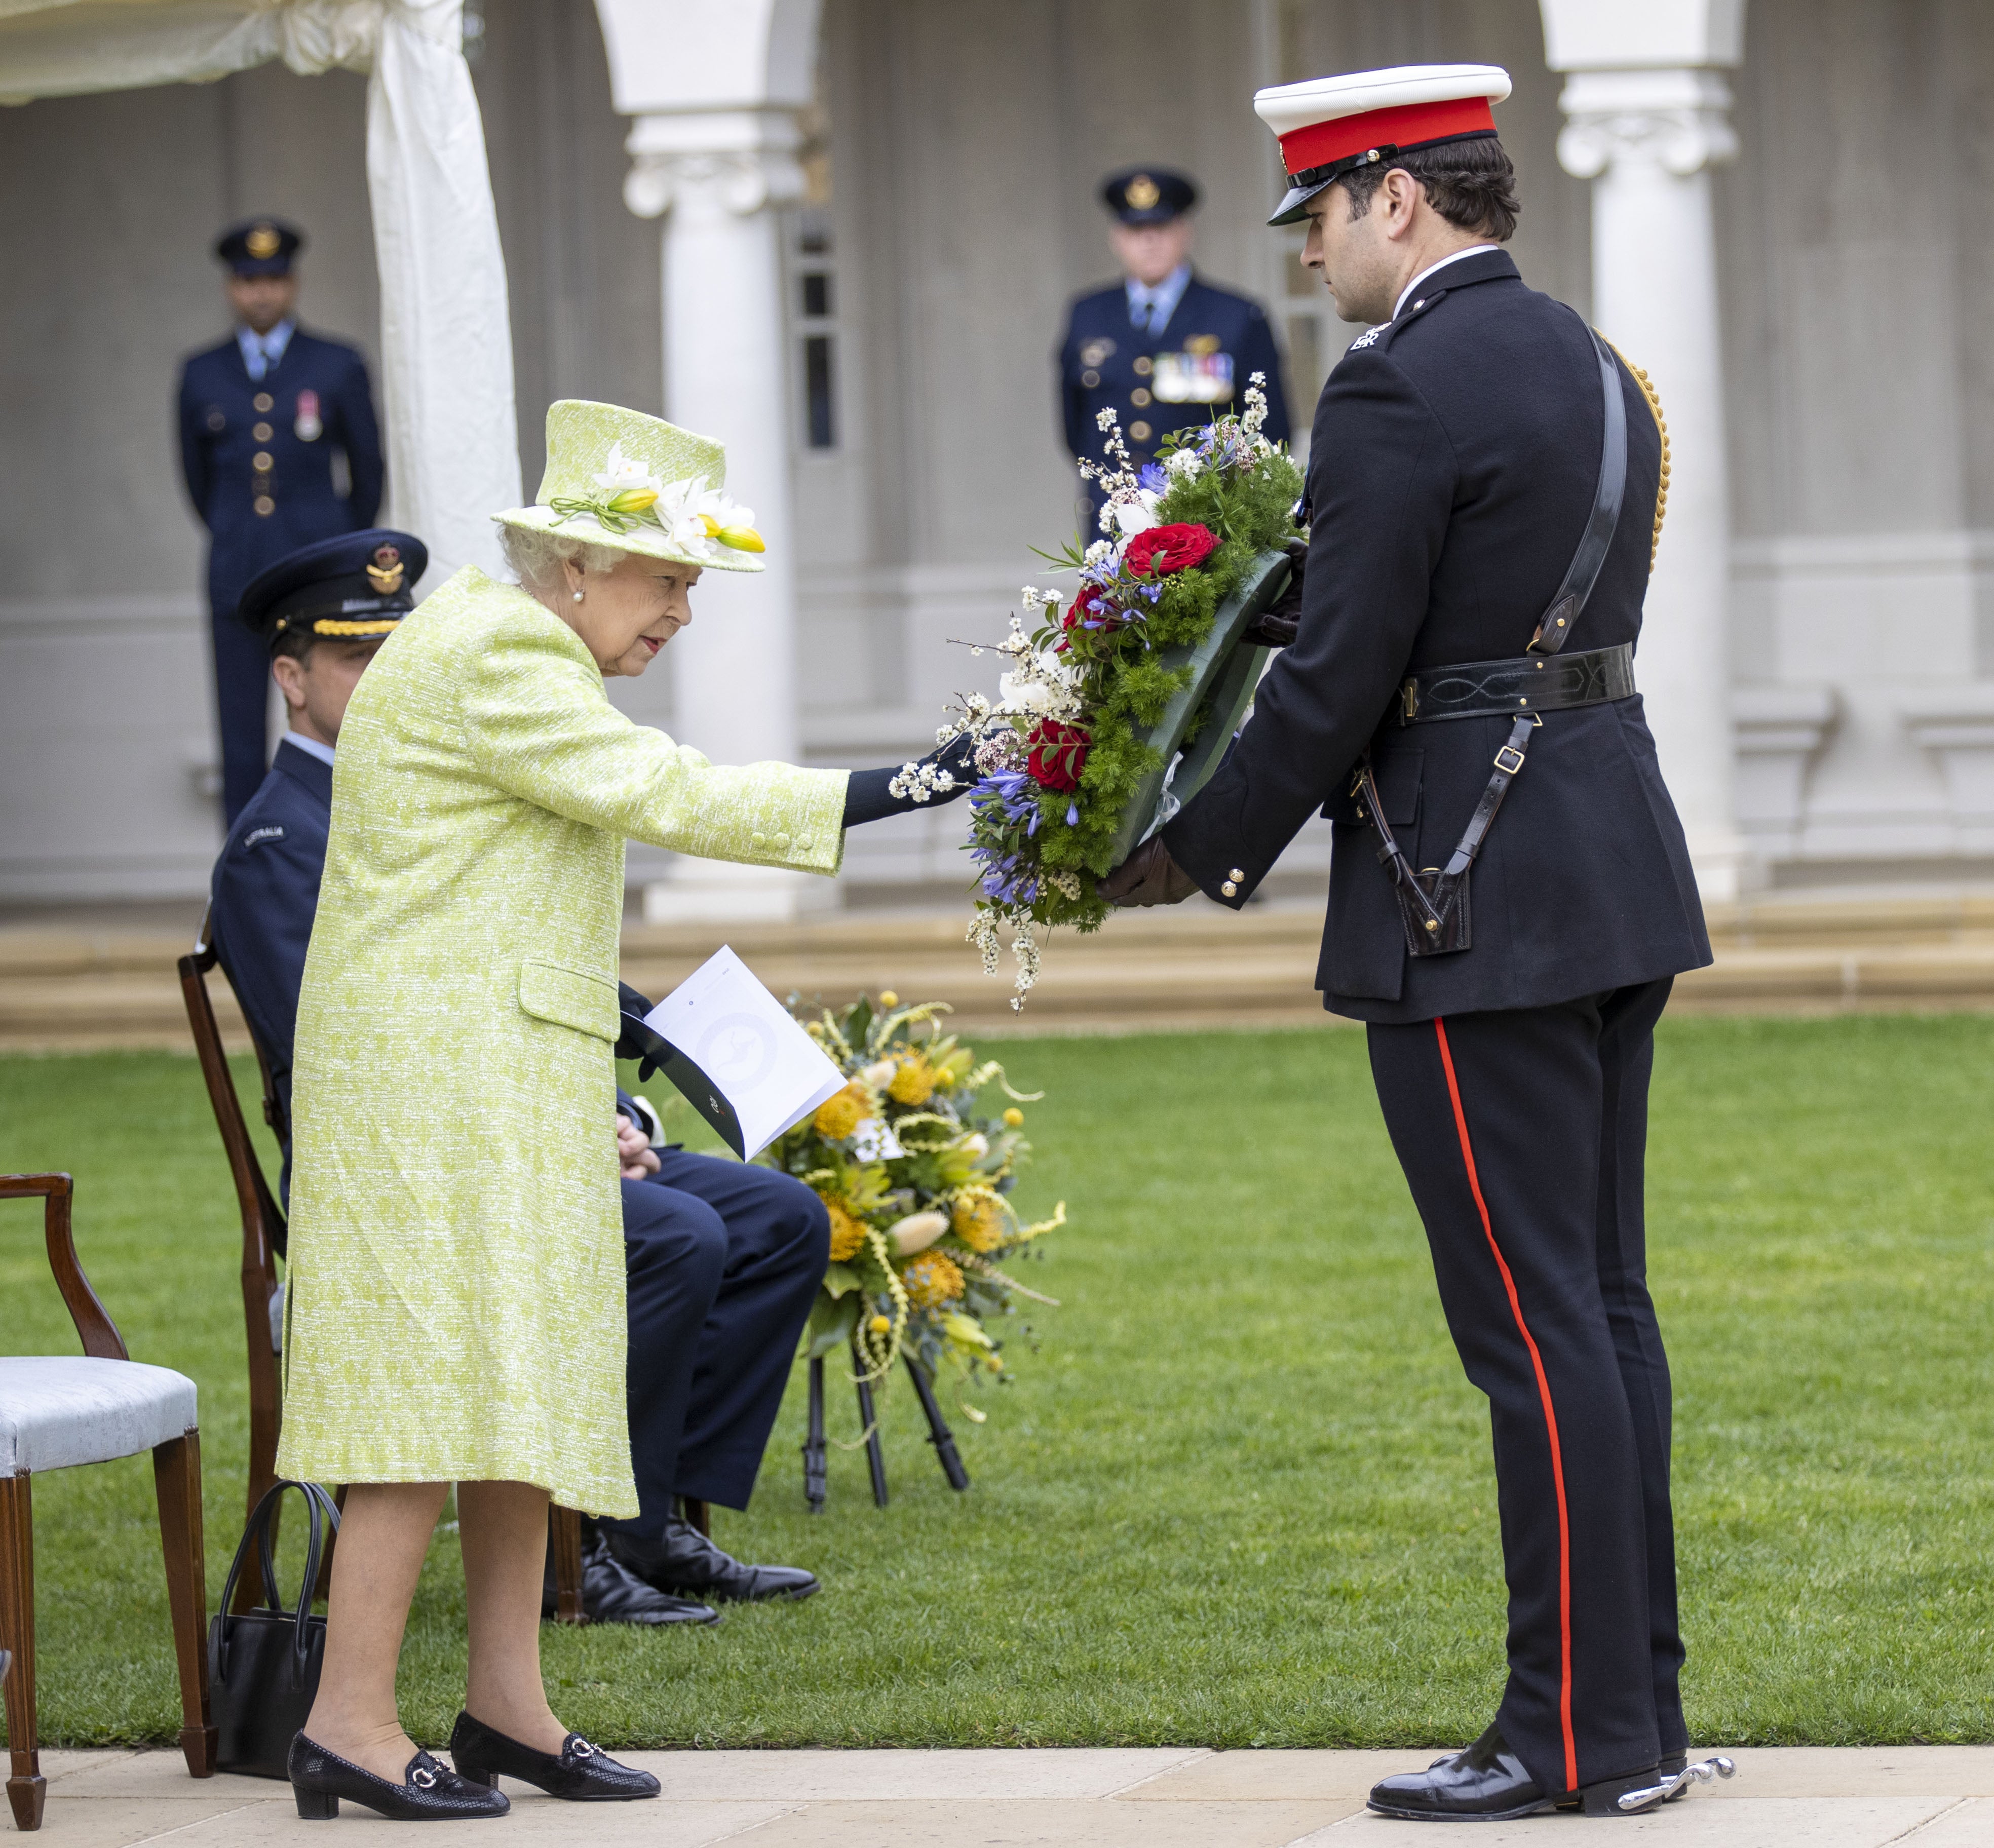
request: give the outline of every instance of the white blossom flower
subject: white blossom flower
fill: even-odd
[[[1153,528],[1156,523],[1155,515],[1161,497],[1152,491],[1138,488],[1129,498],[1111,502],[1116,529],[1124,540]]]
[[[605,471],[596,474],[593,478],[597,487],[610,494],[629,489],[650,489],[663,494],[666,487],[661,478],[649,472],[641,460],[625,457],[618,444],[613,446],[607,458]]]

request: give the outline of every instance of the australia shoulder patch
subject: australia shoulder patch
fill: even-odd
[[[253,829],[245,834],[241,844],[244,849],[252,848],[269,840],[284,839],[285,830],[282,825],[272,824]]]

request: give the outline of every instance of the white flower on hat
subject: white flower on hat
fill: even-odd
[[[596,474],[593,477],[596,486],[612,495],[622,490],[648,489],[661,493],[666,486],[662,479],[649,471],[641,460],[625,457],[618,444],[612,446],[607,459],[605,471]]]
[[[700,481],[694,477],[663,487],[654,512],[672,542],[690,557],[705,561],[717,558],[720,547],[758,553],[766,549],[765,542],[753,527],[753,511],[735,501],[721,491],[704,488]]]

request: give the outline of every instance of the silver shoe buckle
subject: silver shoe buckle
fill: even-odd
[[[577,1736],[569,1749],[574,1757],[584,1759],[591,1757],[596,1754],[597,1749],[584,1739]]]
[[[1654,1785],[1624,1792],[1617,1799],[1617,1806],[1622,1813],[1636,1813],[1675,1797],[1694,1783],[1711,1783],[1720,1778],[1728,1779],[1736,1775],[1735,1761],[1720,1754],[1697,1763],[1686,1764],[1684,1768]]]
[[[433,1788],[438,1782],[437,1774],[425,1767],[418,1765],[412,1769],[409,1774],[409,1781],[416,1787],[426,1791]]]

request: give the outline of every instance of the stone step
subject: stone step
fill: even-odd
[[[1187,906],[1117,917],[1096,934],[1058,933],[1047,947],[1040,979],[1022,1012],[1011,1009],[1010,957],[996,979],[984,976],[961,913],[845,912],[783,926],[629,926],[623,935],[624,979],[656,998],[727,942],[777,994],[839,1005],[861,990],[948,1003],[958,1024],[978,1032],[1105,1031],[1327,1022],[1313,986],[1321,926],[1321,909],[1303,903],[1256,905],[1238,915],[1196,900]],[[1674,1005],[1686,1010],[1751,1011],[1994,1008],[1994,895],[1966,891],[1859,899],[1769,898],[1712,912],[1715,965],[1681,978]],[[190,938],[156,926],[122,929],[111,912],[101,921],[0,927],[0,1050],[186,1046],[190,1042],[174,966]],[[211,980],[217,1014],[233,1044],[247,1044],[228,984]]]

